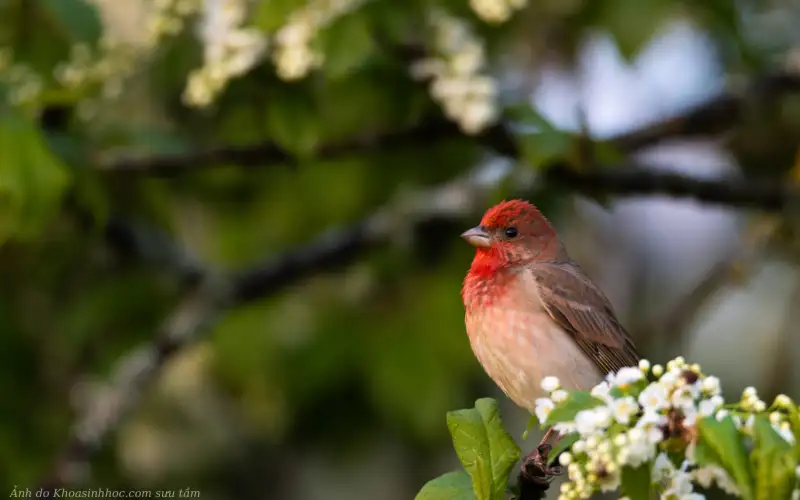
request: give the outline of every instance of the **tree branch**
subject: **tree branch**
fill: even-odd
[[[785,94],[800,91],[800,76],[789,73],[777,73],[754,80],[744,92],[728,91],[688,111],[676,116],[610,139],[621,151],[629,153],[665,140],[681,137],[712,136],[729,130],[740,121],[747,104],[754,100],[771,103]],[[136,174],[164,177],[178,175],[186,171],[226,164],[235,164],[245,167],[261,167],[274,164],[296,164],[297,158],[274,143],[265,142],[248,146],[228,146],[195,152],[120,159],[107,163],[99,168],[115,175]],[[322,146],[314,154],[320,158],[332,158],[378,150],[411,147],[466,137],[455,124],[437,117],[405,131],[357,139],[350,142]],[[502,125],[497,125],[478,137],[479,141],[504,155],[518,156],[512,134]]]
[[[598,168],[586,171],[578,171],[565,164],[555,164],[545,170],[545,177],[548,182],[562,185],[582,194],[612,194],[619,197],[626,197],[650,195],[661,195],[676,198],[687,198],[708,204],[725,205],[776,212],[785,210],[797,204],[800,199],[800,190],[793,186],[780,181],[743,179],[729,177],[716,180],[699,179],[680,174],[653,170],[632,166],[624,166],[617,168]]]
[[[766,104],[772,103],[787,94],[800,91],[800,75],[787,72],[780,72],[754,79],[743,91],[729,90],[679,115],[613,138],[612,142],[624,151],[633,151],[656,144],[668,139],[718,135],[727,131],[740,122],[748,105],[755,101]]]

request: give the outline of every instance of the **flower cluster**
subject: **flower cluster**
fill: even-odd
[[[419,80],[430,80],[430,91],[433,98],[441,104],[446,115],[457,123],[467,134],[477,134],[493,123],[498,116],[497,93],[497,85],[493,78],[483,73],[486,65],[485,47],[480,39],[474,35],[466,21],[455,17],[441,10],[431,10],[429,14],[429,22],[434,31],[433,48],[436,54],[414,63],[411,69],[412,75]]]
[[[139,52],[136,48],[109,37],[103,37],[95,51],[89,45],[81,43],[74,45],[71,49],[70,60],[55,66],[54,75],[57,82],[67,89],[76,90],[84,89],[90,86],[102,86],[102,94],[105,98],[114,99],[122,93],[123,81],[132,73]]]
[[[277,31],[275,38],[276,47],[273,53],[273,60],[277,69],[278,76],[284,80],[291,81],[303,78],[312,70],[320,66],[324,60],[324,54],[312,46],[316,33],[328,26],[337,19],[361,6],[365,0],[311,0],[304,7],[291,13],[286,24]]]
[[[488,23],[498,24],[508,21],[516,10],[520,10],[527,6],[527,0],[470,0],[469,5],[479,18]]]
[[[7,85],[10,89],[8,98],[12,105],[24,105],[35,100],[42,90],[43,86],[41,77],[28,66],[14,62],[11,53],[9,49],[0,48],[0,83]]]
[[[597,491],[614,491],[620,486],[622,469],[650,466],[651,481],[660,486],[661,499],[699,500],[706,497],[694,491],[694,484],[707,488],[713,485],[735,496],[739,494],[736,484],[721,466],[698,464],[695,457],[698,419],[714,417],[718,422],[729,417],[742,434],[747,435],[752,427],[755,415],[770,410],[769,420],[774,430],[789,443],[796,441],[786,415],[793,404],[787,396],[781,395],[770,408],[759,398],[754,388],[744,390],[740,403],[726,405],[721,393],[720,381],[717,377],[703,375],[699,366],[687,364],[680,356],[667,364],[666,369],[659,365],[652,366],[644,359],[638,367],[627,367],[609,375],[585,396],[581,409],[568,418],[549,422],[552,412],[575,395],[560,389],[557,378],[547,377],[542,382],[542,387],[550,396],[536,401],[535,415],[542,424],[551,425],[562,435],[575,435],[577,439],[568,451],[559,456],[560,463],[567,468],[569,482],[562,485],[560,500],[588,498]],[[678,451],[683,458],[682,463],[674,463],[669,455]],[[656,380],[648,382],[649,375]]]
[[[204,48],[204,65],[189,75],[183,101],[192,106],[203,107],[209,105],[225,87],[231,79],[246,73],[262,59],[267,49],[267,38],[259,30],[242,26],[247,12],[247,0],[205,0],[199,32]]]
[[[138,66],[151,55],[166,38],[177,36],[185,29],[188,19],[199,11],[203,0],[154,0],[143,13],[145,29],[142,36],[128,37],[116,34],[113,29],[107,29],[100,41],[94,55],[90,55],[88,47],[78,45],[74,47],[72,56],[68,62],[56,67],[56,79],[67,88],[85,88],[89,86],[101,86],[101,99],[115,99],[121,96],[125,83],[136,71]],[[91,119],[102,103],[98,99],[86,99],[80,103],[78,110],[81,117],[85,119]],[[107,9],[113,9],[112,0],[92,0],[100,7]]]

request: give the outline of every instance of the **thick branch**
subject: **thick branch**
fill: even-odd
[[[629,153],[671,138],[717,135],[729,130],[740,121],[747,104],[752,100],[763,102],[773,101],[786,94],[800,90],[800,76],[787,73],[778,73],[757,79],[743,92],[726,92],[692,109],[676,116],[640,129],[611,138],[610,141],[623,151]],[[230,146],[189,153],[158,155],[148,157],[122,159],[110,162],[100,168],[116,174],[143,174],[151,176],[172,176],[191,170],[226,164],[237,164],[243,167],[261,167],[274,164],[295,164],[298,159],[274,143],[266,142],[249,146],[234,147]],[[435,143],[443,140],[466,138],[456,125],[437,117],[409,130],[320,147],[314,154],[319,158],[333,158],[389,148],[406,148]],[[503,155],[517,156],[512,135],[502,126],[496,126],[477,138]]]
[[[732,178],[730,177],[717,180],[700,179],[680,174],[653,170],[630,166],[615,168],[598,168],[587,171],[578,171],[565,164],[557,164],[545,170],[547,181],[563,185],[577,192],[588,194],[612,194],[619,197],[661,195],[676,198],[687,198],[708,204],[726,205],[770,211],[782,211],[797,205],[800,200],[800,190],[779,180],[773,181]]]
[[[176,154],[158,155],[149,157],[121,159],[101,166],[100,169],[116,174],[142,174],[150,176],[168,177],[181,174],[187,171],[219,165],[234,164],[244,167],[260,167],[277,164],[293,165],[299,162],[297,158],[271,141],[249,146],[213,148],[204,151]],[[414,128],[404,131],[357,139],[353,141],[322,146],[315,151],[315,158],[334,158],[373,151],[377,151],[413,145],[428,144],[461,137],[461,133],[454,123],[437,118],[425,122]]]
[[[616,137],[612,141],[624,151],[632,151],[656,144],[666,139],[717,135],[727,131],[740,122],[749,104],[756,102],[760,104],[768,104],[787,94],[800,91],[800,75],[789,73],[778,73],[755,79],[742,91],[727,91],[685,112],[654,124]]]

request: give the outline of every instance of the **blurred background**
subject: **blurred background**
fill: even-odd
[[[719,377],[729,398],[754,384],[764,398],[800,394],[800,313],[798,147],[800,143],[800,4],[794,1],[556,0],[0,0],[0,491],[48,485],[197,489],[203,499],[257,498],[295,500],[410,499],[428,479],[457,466],[444,415],[487,395],[500,399],[505,423],[519,438],[528,416],[505,399],[474,360],[465,334],[460,288],[474,251],[457,237],[491,205],[511,195],[532,200],[556,224],[573,256],[604,289],[647,359],[662,363],[679,354]],[[527,453],[540,438],[533,434],[520,445]]]

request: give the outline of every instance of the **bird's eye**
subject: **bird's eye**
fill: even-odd
[[[511,226],[511,227],[506,228],[504,232],[506,237],[510,238],[514,238],[518,235],[518,231],[515,227]]]

